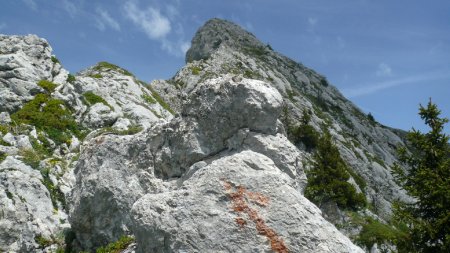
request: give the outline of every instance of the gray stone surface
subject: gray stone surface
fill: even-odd
[[[70,226],[67,222],[67,216],[62,212],[54,210],[47,188],[41,183],[43,179],[39,171],[35,170],[9,155],[4,161],[0,163],[0,251],[5,252],[39,252],[39,246],[36,242],[36,237],[40,236],[49,240],[53,240],[59,231]]]
[[[176,190],[158,194],[147,194],[135,203],[132,210],[134,229],[138,245],[137,252],[299,252],[364,252],[355,246],[331,224],[322,217],[320,210],[311,203],[296,190],[292,179],[275,166],[274,162],[266,156],[250,151],[243,151],[235,154],[228,154],[211,162],[198,170]]]

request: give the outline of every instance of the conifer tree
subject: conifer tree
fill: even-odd
[[[414,129],[407,135],[409,151],[404,147],[399,150],[399,157],[406,169],[398,164],[394,165],[393,171],[397,181],[416,201],[412,203],[399,203],[394,206],[395,219],[406,225],[408,237],[404,240],[398,242],[399,252],[450,252],[450,159],[449,136],[442,132],[449,119],[439,117],[441,111],[430,101],[426,108],[420,104],[419,115],[431,129],[427,134]]]
[[[327,132],[318,140],[317,149],[313,156],[314,160],[313,167],[308,173],[308,184],[305,190],[305,196],[313,202],[320,206],[322,203],[333,202],[337,204],[340,208],[349,209],[357,209],[366,205],[366,200],[364,194],[358,193],[353,185],[347,182],[350,177],[346,164],[341,157],[338,148],[332,143],[331,134]]]

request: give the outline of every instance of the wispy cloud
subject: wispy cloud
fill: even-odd
[[[372,94],[377,92],[383,90],[399,86],[404,85],[412,84],[422,82],[427,82],[449,78],[450,78],[450,72],[446,71],[447,72],[434,72],[411,76],[406,77],[388,81],[371,84],[368,84],[363,86],[346,89],[343,90],[344,95],[349,98],[353,98]]]
[[[308,20],[309,25],[311,26],[315,26],[317,24],[318,20],[318,19],[313,17],[309,17]]]
[[[384,63],[380,63],[376,72],[376,76],[383,77],[391,76],[392,74],[392,69],[388,64]]]
[[[75,4],[67,0],[62,0],[62,6],[64,10],[68,13],[71,18],[74,18],[78,12],[78,8],[75,5]]]
[[[134,1],[130,1],[125,4],[125,9],[126,17],[130,19],[133,23],[141,28],[146,34],[150,39],[162,39],[170,33],[171,29],[171,24],[168,18],[162,15],[159,10],[151,7],[149,7],[145,10],[141,10]]]
[[[36,9],[37,11],[37,2],[36,4],[35,0],[22,0],[27,6],[29,8],[35,11]]]
[[[106,10],[99,8],[98,9],[97,7],[96,12],[98,15],[98,17],[96,19],[96,26],[99,30],[103,31],[107,28],[105,27],[109,27],[114,30],[119,31],[120,31],[120,26],[118,22],[112,18]]]
[[[189,42],[180,39],[169,39],[169,35],[173,32],[179,37],[182,37],[183,33],[183,29],[181,24],[175,24],[176,29],[174,31],[173,27],[180,15],[176,5],[168,4],[163,9],[167,11],[165,16],[161,11],[161,9],[150,6],[146,8],[140,8],[137,1],[133,0],[125,2],[124,6],[125,16],[130,20],[142,31],[146,34],[149,39],[159,41],[163,49],[169,53],[176,56],[183,56],[190,46]]]

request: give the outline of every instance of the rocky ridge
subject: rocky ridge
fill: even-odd
[[[228,21],[214,19],[209,21],[198,31],[186,56],[187,64],[171,79],[154,81],[149,86],[118,66],[102,62],[73,76],[63,69],[46,41],[35,36],[0,36],[0,205],[1,209],[0,230],[9,234],[0,234],[0,251],[25,252],[54,252],[58,247],[91,250],[115,241],[124,235],[133,236],[136,242],[129,250],[143,252],[364,252],[344,235],[356,238],[361,229],[360,224],[352,225],[352,214],[326,202],[317,207],[303,196],[312,154],[303,143],[292,140],[292,127],[299,123],[304,111],[311,111],[311,125],[319,132],[326,130],[331,133],[342,156],[355,172],[349,181],[368,198],[371,208],[357,212],[361,217],[368,216],[384,222],[390,219],[390,206],[393,200],[408,198],[394,182],[388,168],[396,161],[395,147],[403,144],[401,131],[390,129],[371,120],[316,72],[273,51],[269,45],[262,44],[254,36]],[[61,107],[70,113],[77,127],[71,132],[66,131],[62,142],[54,139],[48,129],[32,122],[18,123],[18,113],[43,94],[48,97],[44,105],[53,99],[61,102]],[[55,85],[43,85],[42,79]],[[367,186],[360,184],[362,177]]]

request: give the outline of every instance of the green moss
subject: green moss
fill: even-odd
[[[106,70],[108,69],[113,70],[128,76],[132,76],[133,77],[134,75],[125,69],[122,68],[116,65],[106,62],[100,62],[92,69],[99,71]]]
[[[97,95],[91,91],[90,91],[83,93],[83,96],[88,103],[89,105],[93,105],[97,103],[101,103],[107,106],[112,110],[114,110],[112,106],[104,99],[101,96]]]
[[[81,127],[77,125],[69,109],[67,108],[62,100],[54,99],[46,94],[37,94],[34,99],[27,103],[17,112],[11,115],[12,120],[18,125],[21,124],[34,125],[38,130],[42,130],[44,132],[57,144],[65,143],[71,139],[71,134],[78,136],[81,130]]]
[[[158,102],[152,97],[146,94],[142,94],[144,95],[141,95],[141,99],[142,97],[146,102],[150,104],[154,104]]]
[[[41,87],[45,90],[50,93],[54,92],[55,88],[56,90],[57,84],[54,83],[47,80],[41,80],[36,84]]]
[[[93,74],[89,75],[90,77],[98,79],[103,78],[103,76],[101,74],[97,73],[98,74]]]
[[[60,63],[60,62],[55,56],[51,56],[51,61],[56,64],[56,63]]]
[[[106,246],[99,248],[96,251],[96,253],[119,253],[123,251],[125,249],[132,243],[136,240],[132,237],[128,236],[121,236],[118,241],[111,243]]]
[[[170,107],[160,96],[150,85],[145,86],[151,91],[153,97],[164,109],[168,111],[172,114],[174,115],[175,113]]]
[[[70,74],[68,74],[68,76],[66,80],[67,82],[72,83],[76,81],[76,79],[74,75]]]

